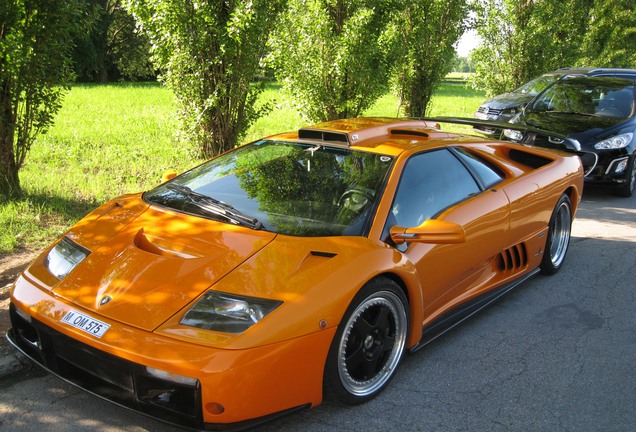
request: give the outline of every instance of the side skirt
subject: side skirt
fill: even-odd
[[[520,284],[538,273],[541,269],[537,268],[509,283],[466,302],[449,311],[424,328],[422,338],[415,346],[409,349],[409,353],[412,354],[439,337],[454,327],[472,316]]]

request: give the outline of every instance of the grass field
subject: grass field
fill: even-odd
[[[146,190],[158,184],[161,174],[170,167],[179,173],[198,163],[195,151],[178,139],[174,106],[171,93],[165,88],[151,83],[92,85],[75,85],[67,95],[53,127],[37,140],[27,157],[26,165],[20,173],[24,196],[21,200],[0,204],[0,253],[7,253],[17,248],[40,248],[53,240],[84,215],[101,203],[121,194]],[[430,115],[471,117],[484,98],[484,93],[467,88],[460,77],[451,77],[436,93],[431,103]],[[282,97],[277,84],[270,84],[261,98],[276,102],[276,109],[256,122],[246,136],[245,142],[276,133],[294,130],[307,124],[303,119]],[[399,102],[395,96],[388,94],[381,98],[363,115],[396,117]],[[470,132],[467,128],[449,127],[450,130]]]

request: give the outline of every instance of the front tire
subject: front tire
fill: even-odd
[[[542,274],[552,275],[559,271],[565,258],[569,245],[572,220],[572,209],[570,200],[567,194],[563,194],[558,201],[550,220],[549,227],[544,254],[540,267]]]
[[[408,302],[404,293],[397,284],[388,278],[381,277],[368,282],[355,297],[347,310],[332,342],[325,367],[324,383],[325,397],[335,402],[347,405],[357,405],[374,398],[384,389],[392,377],[401,359],[408,335],[409,317]]]

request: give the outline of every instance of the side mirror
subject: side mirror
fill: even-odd
[[[463,243],[466,239],[466,235],[463,227],[457,224],[450,222],[434,220],[429,219],[416,228],[406,228],[395,226],[390,229],[390,235],[392,239],[397,245],[405,242],[412,242],[434,244],[448,244]]]
[[[172,179],[177,176],[177,174],[174,170],[170,169],[167,169],[163,174],[161,179],[161,183],[164,183]]]

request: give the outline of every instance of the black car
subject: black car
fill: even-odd
[[[501,138],[534,146],[562,150],[578,154],[582,160],[587,181],[612,187],[616,196],[631,197],[636,186],[636,141],[633,136],[636,132],[635,104],[635,90],[636,70],[622,69],[589,69],[587,74],[569,74],[556,81],[539,94],[512,119],[510,123],[562,135],[571,138],[567,141],[556,137],[542,137],[531,131],[505,130]]]
[[[566,68],[544,74],[524,84],[516,89],[506,93],[500,94],[482,103],[473,116],[478,119],[506,123],[519,112],[521,108],[529,102],[539,93],[552,83],[567,74],[577,70],[573,68]],[[498,137],[501,133],[501,129],[483,126],[475,126],[474,130],[482,134],[493,137]]]

